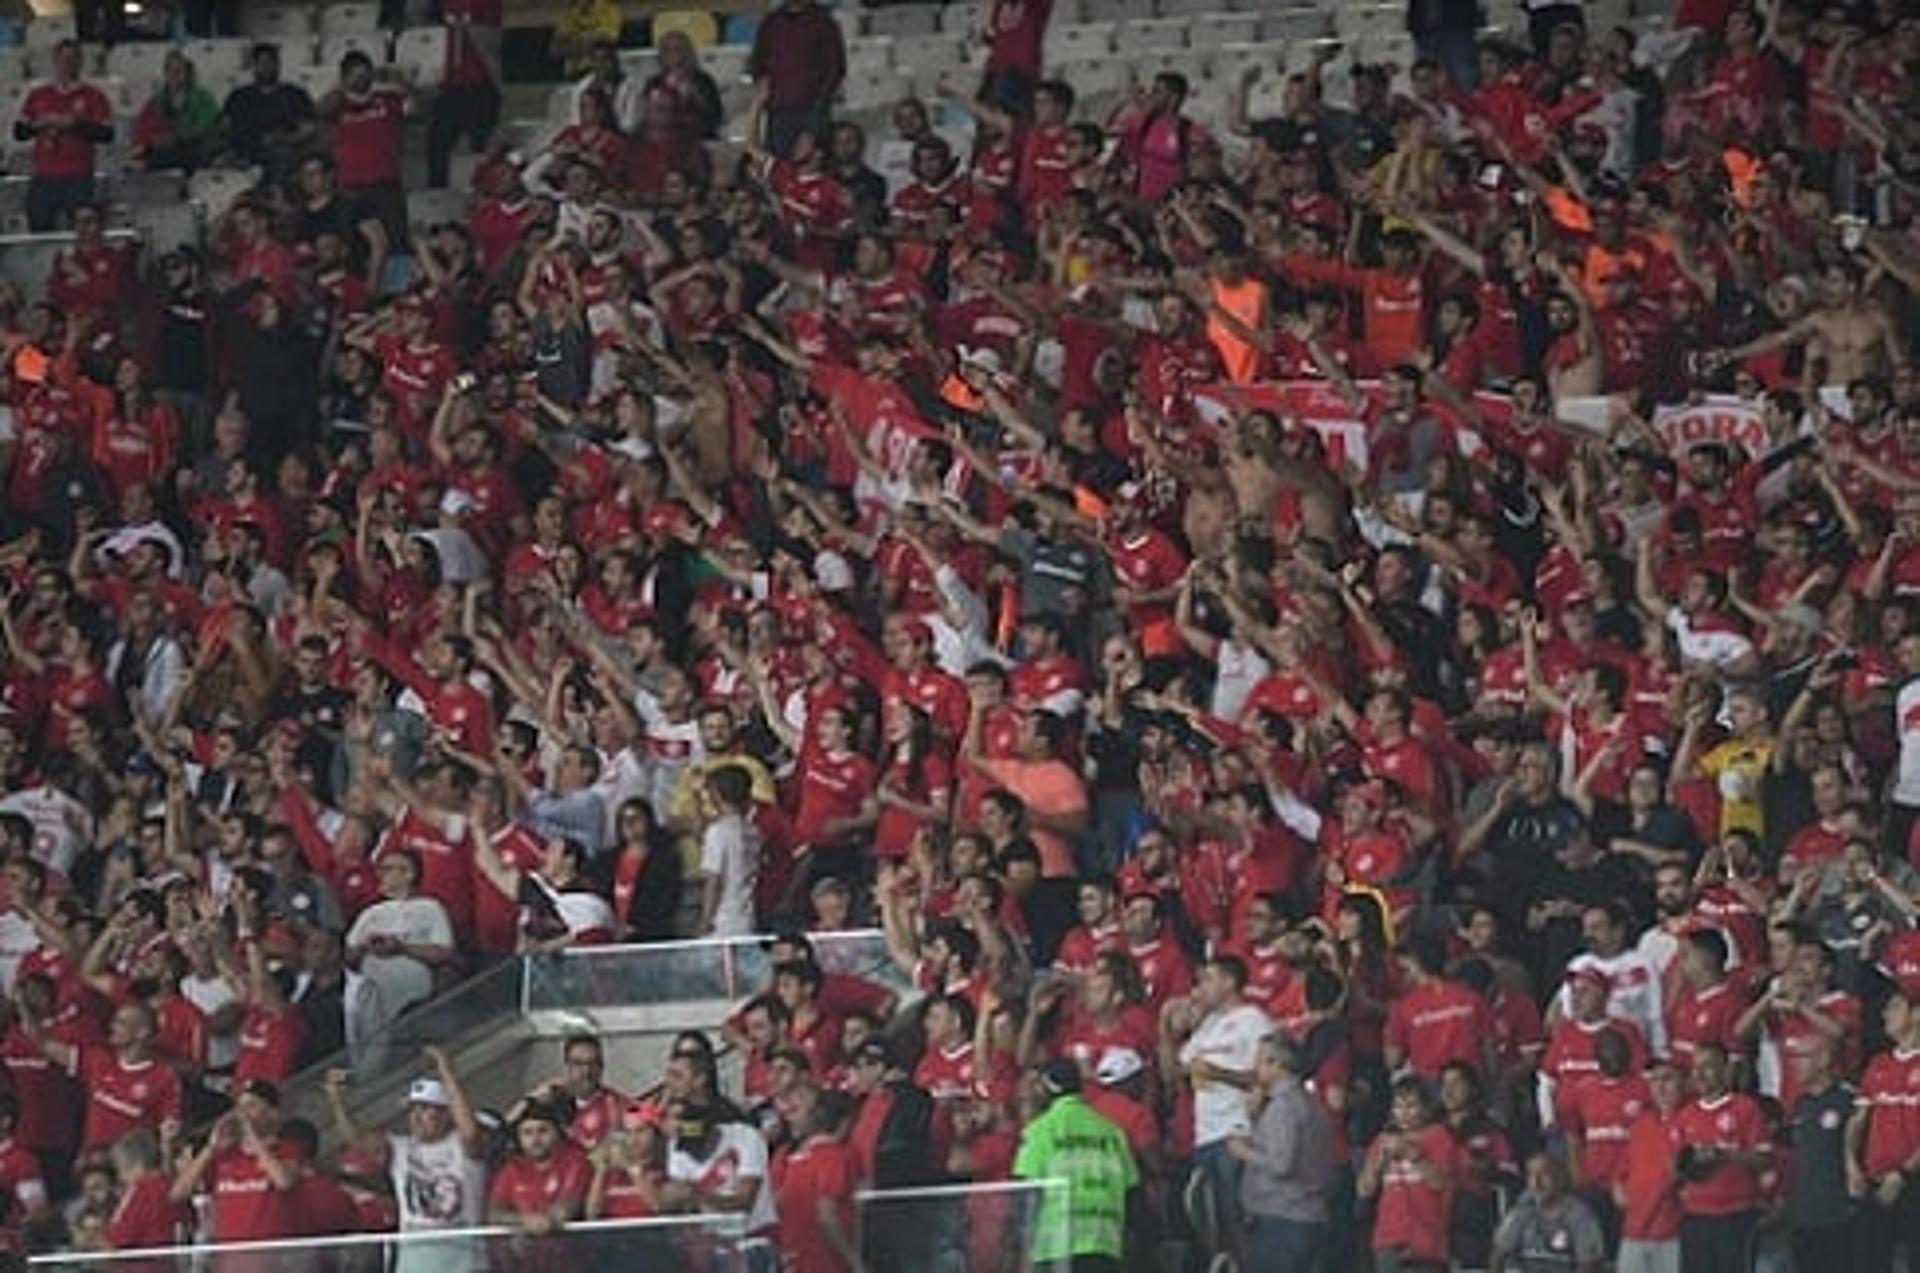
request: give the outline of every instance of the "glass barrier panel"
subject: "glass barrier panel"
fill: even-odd
[[[600,1009],[739,1000],[769,985],[772,971],[763,936],[741,938],[578,948],[526,961],[526,1009],[531,1012],[571,1010],[589,1012]],[[821,967],[830,973],[865,977],[902,992],[909,984],[893,963],[879,930],[856,930],[843,933],[817,934],[812,937]]]
[[[675,1216],[641,1220],[583,1222],[539,1237],[517,1229],[479,1228],[443,1233],[383,1234],[111,1252],[75,1252],[33,1256],[26,1263],[37,1273],[403,1273],[583,1273],[596,1265],[611,1270],[683,1270],[687,1273],[749,1273],[750,1254],[756,1244],[746,1238],[739,1216]]]
[[[526,960],[525,1009],[530,1012],[569,1010],[590,1012],[597,1009],[731,1000],[734,996],[731,943],[718,940],[584,948]]]
[[[1066,1204],[1066,1180],[1007,1182],[861,1192],[856,1201],[861,1254],[867,1268],[925,1273],[1019,1273],[1026,1270],[1066,1273],[1072,1260],[1052,1257],[1038,1247],[1043,1207]]]
[[[816,958],[824,973],[860,977],[901,993],[911,990],[911,982],[896,966],[888,950],[883,933],[878,930],[851,930],[845,932],[810,934]],[[772,964],[763,943],[756,941],[736,947],[737,967],[744,994],[769,984],[772,976]]]
[[[377,991],[349,994],[346,1009],[347,1047],[305,1072],[316,1077],[335,1067],[350,1069],[358,1081],[372,1081],[396,1067],[417,1066],[420,1048],[428,1043],[453,1047],[464,1038],[496,1025],[501,1018],[519,1011],[522,979],[519,960],[507,960],[492,966],[434,998],[395,1016],[382,1011]]]

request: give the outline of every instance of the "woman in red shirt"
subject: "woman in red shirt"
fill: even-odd
[[[576,159],[586,162],[601,174],[617,174],[625,171],[629,143],[617,126],[607,93],[591,87],[582,92],[578,101],[576,122],[563,128],[555,137],[547,152],[557,161]]]
[[[766,716],[787,747],[799,753],[798,771],[793,781],[791,838],[798,855],[807,857],[807,867],[794,873],[788,900],[797,907],[804,888],[823,875],[856,878],[857,838],[876,824],[880,807],[875,795],[878,775],[872,762],[852,748],[853,722],[848,708],[832,704],[823,709],[812,726],[811,745],[802,745],[800,735],[776,711]],[[759,688],[763,702],[771,696],[763,674]]]
[[[652,1102],[636,1100],[623,1114],[621,1128],[604,1141],[600,1153],[593,1157],[593,1174],[586,1201],[586,1215],[589,1220],[647,1218],[661,1213],[660,1187],[665,1183],[665,1142],[661,1134],[662,1111]]]
[[[887,766],[880,777],[877,797],[880,809],[875,829],[873,852],[877,858],[905,859],[919,827],[944,825],[950,808],[954,774],[950,761],[934,747],[932,720],[925,710],[897,699],[887,705],[883,719],[888,750]]]
[[[90,459],[116,498],[136,483],[152,483],[172,472],[175,466],[179,442],[179,428],[172,409],[154,400],[145,380],[139,360],[126,355],[116,363],[112,392],[99,390],[91,394],[94,420],[90,444]]]
[[[1448,1129],[1435,1121],[1430,1100],[1419,1080],[1407,1079],[1394,1085],[1391,1110],[1392,1124],[1369,1147],[1356,1187],[1360,1197],[1377,1199],[1372,1250],[1390,1257],[1394,1267],[1404,1270],[1439,1270],[1447,1268],[1449,1221],[1457,1171],[1458,1150]]]

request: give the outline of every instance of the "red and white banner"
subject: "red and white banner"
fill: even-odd
[[[1767,449],[1767,438],[1758,403],[1732,395],[1713,395],[1691,404],[1657,408],[1652,423],[1666,441],[1671,452],[1681,455],[1688,448],[1701,442],[1718,441],[1739,446],[1749,457],[1757,457]]]
[[[1195,408],[1202,419],[1216,427],[1243,411],[1267,411],[1285,422],[1296,420],[1319,434],[1334,469],[1349,463],[1363,471],[1368,463],[1367,427],[1344,396],[1327,380],[1299,380],[1223,386],[1209,385],[1194,390]],[[1486,449],[1481,438],[1438,405],[1429,403],[1424,408],[1453,425],[1460,452],[1471,458]],[[1504,419],[1511,409],[1508,397],[1483,392],[1475,395],[1475,405],[1489,417]],[[1376,405],[1384,400],[1378,381],[1360,381],[1358,386]]]

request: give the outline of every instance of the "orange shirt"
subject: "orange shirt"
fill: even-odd
[[[1258,378],[1263,358],[1262,353],[1216,316],[1209,314],[1206,330],[1208,337],[1217,350],[1228,377],[1234,383],[1249,383]],[[1262,326],[1268,291],[1266,285],[1253,278],[1246,278],[1237,284],[1229,285],[1217,279],[1210,281],[1209,288],[1214,305],[1239,321],[1245,328],[1257,330]]]
[[[1350,267],[1344,263],[1292,254],[1283,259],[1286,270],[1300,278],[1325,283],[1359,294],[1364,324],[1363,343],[1356,351],[1364,359],[1361,374],[1373,374],[1413,360],[1425,344],[1424,324],[1426,295],[1425,280],[1421,271],[1402,274],[1383,269]]]
[[[1048,817],[1063,817],[1086,814],[1089,806],[1085,783],[1071,765],[1057,760],[1031,761],[1016,759],[990,759],[983,762],[984,768],[999,785],[1022,800],[1030,814]],[[1048,878],[1071,878],[1078,872],[1072,847],[1063,836],[1051,831],[1034,829],[1031,836],[1040,854],[1042,876]]]

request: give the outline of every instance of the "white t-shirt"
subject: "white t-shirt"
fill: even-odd
[[[32,855],[44,865],[60,874],[67,874],[74,859],[93,840],[94,818],[85,805],[54,786],[43,785],[15,792],[0,800],[0,812],[14,813],[26,818],[33,826]]]
[[[487,1168],[484,1160],[471,1157],[457,1132],[449,1134],[437,1142],[423,1142],[410,1135],[390,1135],[390,1173],[402,1232],[439,1231],[476,1226],[482,1223],[487,1186]]]
[[[1216,673],[1210,712],[1219,719],[1237,721],[1250,694],[1271,669],[1269,663],[1252,647],[1232,638],[1220,640],[1217,648]]]
[[[647,794],[658,820],[665,822],[673,794],[684,772],[703,753],[697,720],[672,721],[665,716],[652,695],[643,692],[636,695],[633,705],[643,724],[641,754],[648,776]]]
[[[1911,808],[1920,807],[1920,676],[1906,682],[1899,690],[1896,701],[1896,720],[1899,732],[1899,755],[1897,775],[1892,798],[1895,803]]]
[[[446,911],[440,902],[430,897],[413,897],[402,900],[389,899],[372,904],[359,915],[346,937],[348,949],[365,945],[374,937],[392,937],[408,945],[454,946],[454,937]],[[369,953],[361,960],[359,972],[377,985],[390,1013],[429,996],[433,989],[433,969],[428,965],[408,954],[386,955]]]
[[[760,852],[759,833],[738,814],[728,814],[710,824],[702,834],[700,871],[721,881],[720,898],[714,914],[711,935],[723,937],[748,936],[754,932],[754,896],[757,880]]]
[[[667,1167],[668,1181],[695,1185],[704,1191],[730,1188],[737,1179],[758,1178],[753,1204],[746,1214],[746,1229],[751,1235],[772,1228],[776,1222],[776,1209],[769,1179],[769,1156],[765,1140],[757,1129],[742,1123],[723,1123],[717,1128],[715,1140],[706,1157],[697,1159],[676,1142],[670,1146]]]
[[[1204,1060],[1216,1068],[1250,1073],[1254,1068],[1259,1041],[1275,1029],[1272,1020],[1257,1006],[1245,1003],[1209,1015],[1184,1043],[1178,1056],[1183,1065],[1191,1066],[1195,1060]],[[1223,1083],[1211,1082],[1195,1086],[1194,1115],[1196,1147],[1212,1144],[1236,1135],[1250,1134],[1252,1125],[1249,1092]]]
[[[1725,668],[1748,657],[1754,648],[1751,640],[1743,634],[1721,625],[1696,626],[1690,617],[1677,607],[1670,609],[1666,617],[1667,626],[1674,634],[1683,663],[1708,665],[1715,668]]]
[[[180,994],[210,1019],[239,998],[230,983],[222,976],[202,977],[189,973],[181,979]],[[223,1032],[209,1031],[207,1042],[207,1070],[212,1071],[230,1070],[238,1056],[238,1025]]]

